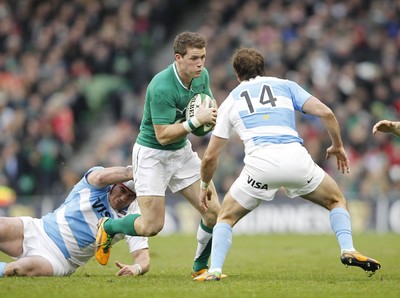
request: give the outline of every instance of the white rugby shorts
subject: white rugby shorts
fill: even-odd
[[[56,245],[48,236],[43,227],[43,223],[41,219],[34,218],[26,216],[21,216],[20,219],[22,220],[24,228],[23,253],[17,259],[29,256],[40,256],[48,260],[51,264],[53,268],[53,276],[66,276],[75,272],[78,266],[68,261]]]
[[[317,165],[304,147],[298,143],[291,143],[289,144],[275,144],[263,146],[246,156],[244,160],[245,165],[240,175],[231,186],[230,192],[233,197],[240,205],[249,210],[252,210],[260,204],[262,200],[268,201],[272,200],[279,189],[283,188],[288,197],[292,198],[310,193],[315,190],[322,181],[325,175],[325,171]]]
[[[200,169],[201,161],[197,153],[193,151],[191,143],[187,140],[187,145],[181,149],[177,150],[163,150],[155,149],[143,146],[136,143],[133,148],[132,156],[134,172],[135,185],[137,196],[165,196],[167,186],[174,193],[179,191],[189,186],[200,179]]]

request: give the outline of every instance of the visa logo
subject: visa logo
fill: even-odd
[[[253,187],[257,189],[266,189],[267,191],[268,187],[268,184],[265,184],[261,182],[259,182],[255,180],[249,176],[248,175],[247,183]]]
[[[92,204],[92,208],[97,212],[103,217],[112,217],[110,213],[107,209],[105,205],[100,200],[100,198],[97,198],[95,202]]]

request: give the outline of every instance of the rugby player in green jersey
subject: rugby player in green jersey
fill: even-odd
[[[208,196],[208,211],[204,212],[200,207],[198,199],[200,188],[200,168],[201,160],[193,150],[190,141],[186,138],[190,132],[204,124],[216,125],[217,105],[215,99],[213,108],[203,106],[199,108],[195,116],[189,119],[185,119],[185,110],[191,98],[196,94],[204,93],[213,98],[210,88],[208,72],[204,66],[206,55],[206,39],[197,33],[189,32],[182,32],[174,39],[174,51],[175,61],[151,80],[147,89],[143,116],[138,137],[134,146],[132,154],[137,197],[142,215],[136,214],[129,215],[122,220],[102,218],[99,223],[98,240],[100,244],[95,255],[100,259],[106,254],[110,254],[109,243],[115,234],[120,233],[135,236],[155,236],[163,229],[165,217],[165,194],[167,187],[173,192],[182,194],[201,214],[201,219],[197,233],[198,244],[193,267],[192,278],[206,271],[211,248],[212,230],[215,225],[220,205],[214,184],[210,184]]]

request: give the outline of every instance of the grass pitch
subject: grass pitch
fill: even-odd
[[[93,260],[70,277],[0,278],[0,298],[28,297],[32,298],[75,297],[117,298],[124,297],[150,297],[174,298],[188,297],[192,298],[225,297],[302,297],[306,298],[321,297],[375,297],[400,297],[400,234],[372,234],[354,235],[354,241],[357,249],[381,262],[383,268],[370,278],[362,269],[355,267],[344,268],[339,259],[339,248],[334,235],[268,235],[240,236],[234,234],[233,243],[226,260],[224,270],[229,277],[218,282],[198,283],[191,280],[190,273],[196,244],[195,235],[156,236],[150,239],[151,259],[151,271],[144,276],[136,278],[114,276],[118,269],[114,264],[115,259],[129,264],[131,260],[126,244],[122,241],[113,247],[109,264],[103,267]],[[0,261],[10,261],[8,257],[0,253]]]

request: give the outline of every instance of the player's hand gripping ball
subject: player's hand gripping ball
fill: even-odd
[[[188,119],[196,115],[197,111],[205,100],[206,102],[206,106],[212,108],[210,107],[214,107],[213,99],[206,94],[196,94],[189,102],[187,106],[186,113],[186,119]],[[193,134],[197,136],[204,136],[210,132],[213,128],[214,126],[210,124],[205,124],[201,126],[192,131],[192,135]]]

